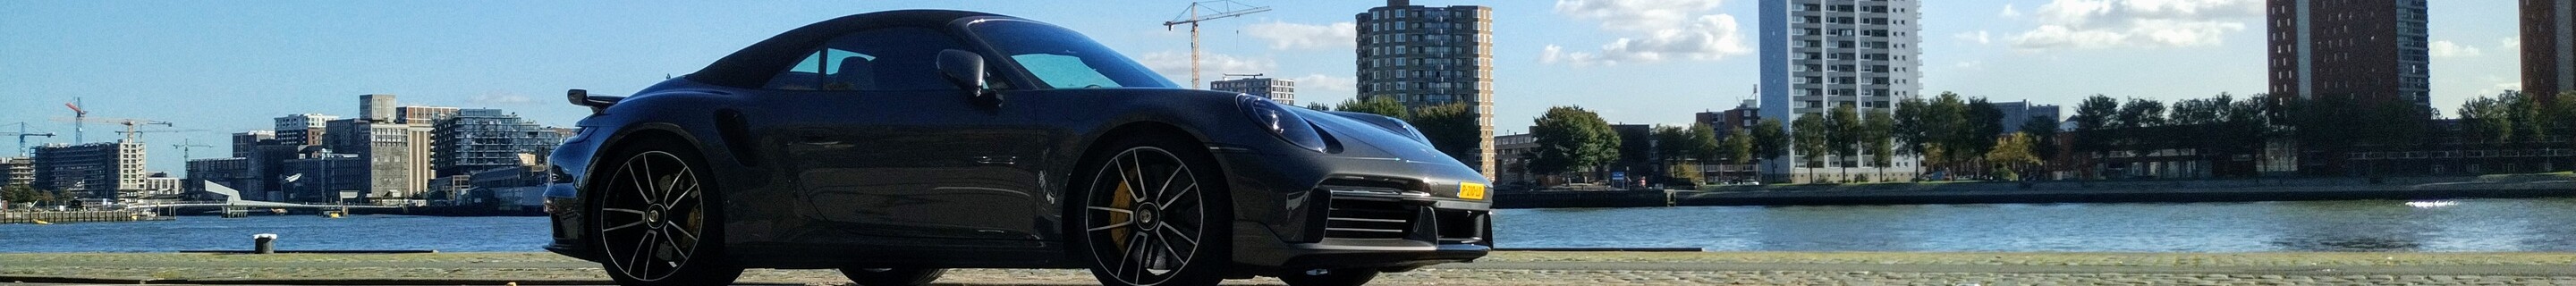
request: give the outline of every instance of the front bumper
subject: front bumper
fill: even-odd
[[[1390,158],[1339,157],[1317,154],[1270,154],[1220,151],[1217,155],[1227,171],[1236,207],[1234,260],[1251,271],[1271,273],[1312,269],[1371,269],[1401,271],[1435,264],[1474,261],[1491,251],[1491,202],[1475,192],[1461,191],[1464,185],[1480,186],[1488,182],[1478,173],[1455,162],[1431,162]]]

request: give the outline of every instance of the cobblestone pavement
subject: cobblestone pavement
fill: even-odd
[[[1787,253],[1500,252],[1478,263],[1456,264],[1381,276],[1374,285],[2551,285],[2576,285],[2576,253],[2256,253],[2228,254],[2084,253]],[[483,282],[520,281],[566,283],[605,280],[596,265],[542,253],[451,253],[443,254],[368,255],[57,254],[0,254],[0,277],[66,277],[176,281],[303,281],[294,285],[351,279]],[[950,285],[1094,285],[1092,278],[1083,270],[1027,269],[961,269],[940,280]],[[817,285],[847,284],[836,272],[825,270],[756,270],[746,272],[745,282]],[[1283,285],[1274,278],[1229,281],[1228,285]]]

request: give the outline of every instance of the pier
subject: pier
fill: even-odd
[[[111,222],[172,220],[171,216],[163,216],[147,211],[113,210],[88,210],[86,211],[0,211],[0,224],[62,223],[83,222]]]

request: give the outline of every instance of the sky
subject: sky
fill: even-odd
[[[181,142],[217,146],[190,150],[194,159],[228,155],[228,133],[270,129],[273,117],[304,113],[355,115],[360,94],[395,94],[402,104],[506,109],[546,125],[568,125],[588,112],[558,99],[566,88],[621,95],[702,67],[717,58],[788,29],[844,15],[896,9],[962,9],[1012,15],[1061,25],[1082,32],[1180,82],[1187,81],[1189,38],[1186,26],[1170,30],[1160,24],[1182,16],[1190,0],[1036,1],[0,1],[0,132],[13,132],[21,121],[32,131],[64,135],[29,138],[30,144],[72,141],[71,112],[61,105],[79,98],[93,117],[173,121],[172,129],[206,131],[145,134],[151,171],[182,173]],[[2166,100],[2264,92],[2261,0],[1924,0],[1922,93],[1952,92],[1994,100],[2069,105],[2093,94]],[[1757,0],[1527,0],[1501,1],[1413,0],[1416,5],[1485,5],[1494,8],[1495,122],[1498,135],[1520,133],[1549,106],[1578,105],[1623,124],[1688,124],[1695,112],[1729,109],[1750,98],[1757,79]],[[1352,16],[1385,2],[1237,0],[1274,10],[1203,24],[1205,81],[1224,73],[1257,73],[1299,80],[1298,102],[1340,102],[1355,92]],[[2513,0],[2430,1],[2434,106],[2447,112],[2472,97],[2519,88],[2516,4]],[[118,136],[110,124],[91,124],[87,140],[104,141]]]

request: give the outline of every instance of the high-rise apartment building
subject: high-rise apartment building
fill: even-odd
[[[336,116],[317,114],[295,114],[276,118],[273,130],[275,131],[274,136],[284,144],[302,146],[323,145],[323,133],[328,121],[340,119]]]
[[[533,153],[542,154],[562,143],[565,136],[561,133],[497,109],[463,109],[454,118],[439,122],[434,129],[432,150],[435,175],[441,177],[471,174],[484,169],[521,165],[520,154]]]
[[[2555,100],[2560,92],[2576,91],[2576,53],[2576,34],[2576,11],[2571,11],[2576,4],[2563,0],[2521,0],[2521,35],[2519,39],[2523,68],[2523,88],[2526,93],[2535,94],[2545,100]]]
[[[1408,0],[1389,0],[1387,5],[1356,14],[1357,96],[1361,99],[1391,98],[1410,107],[1456,104],[1468,104],[1477,117],[1481,140],[1475,148],[1458,157],[1490,178],[1494,178],[1495,156],[1492,125],[1493,81],[1492,8],[1482,6],[1453,6],[1439,7],[1411,5]]]
[[[276,133],[273,131],[247,131],[249,132],[236,133],[232,134],[231,146],[231,153],[233,158],[250,158],[255,151],[257,146],[263,144],[276,144]]]
[[[1838,106],[1851,105],[1863,111],[1892,110],[1896,101],[1920,96],[1921,36],[1921,2],[1914,0],[1864,1],[1846,0],[1762,0],[1760,6],[1760,117],[1788,123],[1802,116],[1820,116]],[[1888,178],[1892,174],[1911,174],[1917,160],[1899,156],[1892,166],[1866,166],[1861,158],[1826,158],[1823,165],[1809,165],[1803,167],[1871,167],[1868,172],[1885,172],[1871,178]],[[1806,162],[1805,154],[1791,153],[1785,157],[1766,161],[1759,167],[1774,180],[1794,180],[1810,172],[1793,172],[1793,162]]]
[[[2364,103],[2395,102],[2429,106],[2429,41],[2427,35],[2426,0],[2370,1],[2296,0],[2268,0],[2267,10],[2269,89],[2274,96],[2294,95],[2304,99],[2327,97],[2355,100]]]
[[[1288,79],[1279,79],[1254,77],[1240,79],[1215,81],[1210,83],[1210,89],[1214,90],[1240,93],[1263,97],[1283,105],[1295,105],[1295,81]]]
[[[2003,132],[2007,134],[2021,132],[2023,126],[2032,120],[2038,120],[2046,122],[2046,126],[2057,126],[2062,119],[2062,107],[2054,105],[2034,104],[2027,101],[2019,101],[2015,102],[1994,102],[1993,106],[2004,116],[1999,119]]]
[[[17,186],[24,186],[33,187],[33,183],[35,174],[32,159],[24,157],[0,157],[0,187]]]
[[[57,143],[37,147],[33,158],[34,186],[39,189],[69,192],[83,199],[111,199],[142,196],[144,180],[148,174],[144,171],[145,157],[145,144],[121,140],[117,142],[107,142],[72,145]]]

